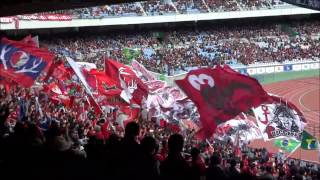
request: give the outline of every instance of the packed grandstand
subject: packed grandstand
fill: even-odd
[[[197,13],[220,12],[232,11],[249,10],[256,10],[265,9],[280,8],[289,7],[292,6],[279,0],[259,0],[255,1],[245,0],[229,0],[225,1],[219,0],[216,1],[212,0],[199,0],[201,1],[193,0],[151,0],[147,1],[132,3],[128,3],[116,5],[110,5],[77,9],[75,10],[64,10],[51,12],[41,13],[38,14],[54,14],[61,13],[59,14],[71,15],[75,18],[102,18],[118,16],[152,16],[157,15],[176,14]]]
[[[320,27],[320,21],[316,20],[309,22],[303,22],[288,24],[273,24],[267,23],[255,24],[254,28],[250,24],[238,25],[226,24],[217,26],[217,24],[201,26],[196,29],[192,28],[182,28],[167,30],[163,32],[154,31],[134,32],[128,34],[127,32],[117,33],[113,33],[109,35],[95,36],[89,35],[85,37],[77,37],[77,36],[61,38],[57,37],[42,41],[41,45],[48,48],[54,52],[63,54],[65,49],[68,54],[76,59],[85,59],[89,62],[95,63],[102,66],[103,57],[107,56],[121,61],[126,63],[127,59],[125,51],[130,49],[136,52],[136,60],[143,64],[148,69],[154,72],[170,75],[178,74],[186,72],[194,67],[211,66],[221,63],[240,65],[245,65],[257,63],[264,63],[292,61],[300,61],[308,59],[318,59],[320,51],[318,30]]]
[[[101,19],[112,18],[154,16],[154,17],[184,14],[214,13],[274,9],[289,9],[295,7],[278,0],[168,0],[160,1],[153,0],[139,2],[15,16],[0,19],[0,27],[14,21],[16,30],[5,29],[1,34],[0,55],[0,178],[14,179],[22,176],[33,179],[155,179],[167,180],[174,179],[206,180],[217,179],[320,179],[320,145],[318,140],[320,131],[319,104],[315,102],[315,109],[300,109],[302,96],[299,107],[293,99],[272,94],[254,78],[250,77],[252,68],[261,76],[271,74],[275,83],[277,74],[302,74],[293,77],[308,77],[312,79],[302,86],[312,85],[314,102],[319,96],[320,32],[320,22],[317,15],[309,15],[231,20],[194,22],[166,24],[155,24],[127,26],[77,27],[59,27],[59,16],[68,21]],[[57,28],[48,25],[47,29],[27,28],[18,25],[23,21],[40,20],[44,24],[55,21]],[[214,86],[220,87],[220,83],[229,89],[218,91]],[[266,141],[257,145],[251,145],[256,140]],[[168,82],[169,77],[177,83]],[[308,113],[318,116],[314,119]],[[266,142],[272,142],[272,149]],[[267,116],[273,118],[269,123]]]

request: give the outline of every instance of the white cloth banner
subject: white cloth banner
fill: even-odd
[[[256,117],[257,123],[260,130],[264,139],[264,140],[268,140],[281,137],[287,137],[294,138],[297,140],[301,140],[301,136],[304,128],[306,124],[306,122],[301,112],[291,103],[276,97],[275,97],[274,101],[270,103],[263,104],[258,107],[253,109],[254,113]]]
[[[77,65],[81,68],[83,68],[87,70],[88,71],[90,71],[92,69],[97,69],[96,65],[94,63],[84,62],[76,62]]]
[[[132,67],[132,68],[136,74],[141,80],[145,82],[146,80],[146,82],[156,80],[155,76],[149,71],[141,64],[135,60],[133,60],[131,65]]]
[[[74,71],[77,76],[84,86],[87,93],[92,97],[93,97],[93,96],[88,84],[87,83],[87,82],[81,71],[79,66],[74,60],[69,57],[66,57],[67,60],[71,67]]]
[[[225,122],[226,123],[219,124],[214,135],[215,138],[222,140],[230,140],[234,143],[239,140],[243,143],[247,143],[250,141],[257,139],[262,139],[262,135],[259,129],[255,124],[254,122],[250,120],[245,116],[244,118],[240,118],[238,115],[236,118]]]

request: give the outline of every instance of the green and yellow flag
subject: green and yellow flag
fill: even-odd
[[[165,81],[166,80],[166,76],[163,74],[162,73],[159,77],[159,80]]]
[[[123,50],[123,54],[125,58],[129,61],[130,64],[131,62],[131,61],[137,57],[141,54],[139,50],[137,49],[128,48],[124,48]]]
[[[302,142],[291,139],[277,139],[274,141],[274,145],[279,148],[290,153],[295,151],[299,146],[301,143]]]
[[[319,148],[318,145],[318,140],[313,136],[307,132],[305,131],[303,131],[302,136],[301,148],[307,150],[315,150]]]

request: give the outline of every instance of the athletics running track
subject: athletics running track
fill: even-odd
[[[280,82],[269,84],[264,85],[264,87],[267,92],[281,96],[295,104],[300,110],[303,114],[307,121],[307,125],[305,128],[309,133],[315,136],[320,139],[320,84],[320,77],[309,77],[311,78],[298,79]],[[301,150],[303,149],[299,148],[293,154],[285,154],[293,158],[305,160],[320,163],[320,158],[319,151]],[[279,151],[279,149],[273,146],[273,141],[264,142],[263,140],[255,140],[249,146],[259,148],[266,147],[269,151],[275,153]]]

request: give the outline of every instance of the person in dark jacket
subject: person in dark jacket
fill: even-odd
[[[160,168],[161,179],[166,180],[190,180],[191,178],[191,169],[186,160],[182,157],[181,153],[183,148],[184,141],[182,135],[178,134],[174,134],[169,137],[168,144],[169,152],[167,157],[161,165]]]
[[[228,172],[228,179],[233,180],[238,178],[240,174],[240,173],[236,168],[237,163],[235,159],[232,159],[230,162],[230,166]]]
[[[206,176],[206,180],[222,180],[227,179],[226,175],[224,171],[221,166],[221,155],[216,152],[215,152],[210,159],[210,165],[207,169]]]
[[[157,146],[156,141],[153,137],[149,136],[147,136],[143,138],[141,142],[142,156],[141,163],[141,167],[143,171],[141,174],[141,179],[146,180],[154,180],[158,179],[159,174],[158,173],[157,166],[157,162],[155,158],[155,154],[156,146]]]
[[[191,151],[191,155],[192,159],[191,163],[192,175],[192,179],[196,180],[200,180],[205,174],[206,169],[205,164],[203,159],[201,158],[199,149],[197,148],[192,148]]]
[[[138,123],[134,122],[131,122],[126,125],[125,130],[125,135],[123,139],[121,140],[120,144],[120,148],[119,150],[121,151],[119,159],[120,160],[118,170],[118,174],[120,179],[140,179],[141,173],[144,171],[141,167],[141,161],[142,157],[141,148],[137,141],[137,136],[138,136],[140,132],[140,128]]]

